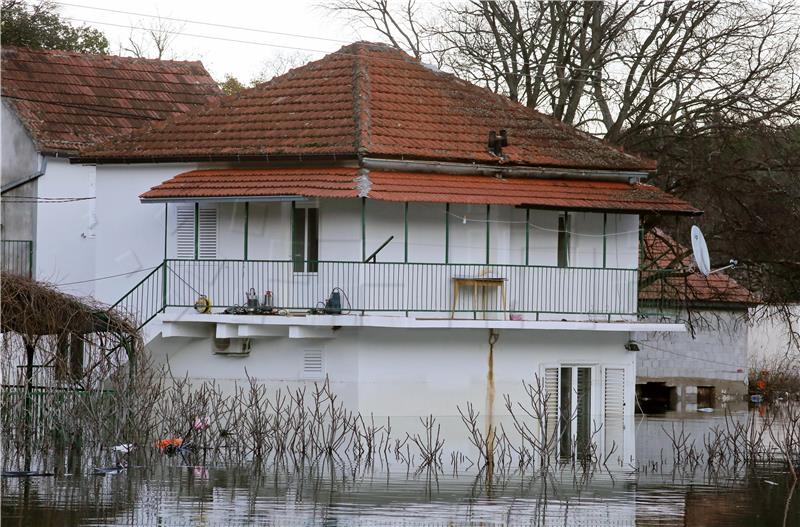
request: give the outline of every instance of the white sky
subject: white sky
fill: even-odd
[[[123,49],[132,33],[135,38],[142,38],[142,31],[130,26],[141,27],[154,23],[157,19],[137,15],[154,15],[184,20],[188,22],[163,21],[179,32],[171,46],[172,56],[164,57],[182,60],[201,60],[214,79],[221,80],[227,72],[245,82],[264,69],[264,64],[280,56],[300,55],[309,60],[318,58],[356,40],[380,40],[380,36],[362,27],[351,27],[343,17],[332,15],[319,6],[324,0],[247,1],[243,0],[210,1],[204,0],[141,0],[137,2],[118,0],[56,0],[61,15],[73,24],[85,23],[101,30],[108,37],[112,53],[128,55]],[[196,21],[255,29],[261,31],[216,27],[194,23]],[[265,33],[260,30],[303,35],[299,37]],[[231,39],[253,43],[232,42],[214,39]],[[117,13],[103,10],[123,11],[136,14]]]

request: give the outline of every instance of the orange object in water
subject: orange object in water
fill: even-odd
[[[156,445],[159,450],[163,450],[170,446],[175,447],[180,447],[183,442],[183,438],[170,438],[168,439],[163,439],[158,441]]]

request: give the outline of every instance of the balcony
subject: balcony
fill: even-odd
[[[136,316],[142,325],[167,308],[192,308],[202,295],[211,300],[213,313],[246,305],[246,293],[252,289],[263,299],[264,291],[271,291],[274,307],[291,314],[323,309],[333,290],[339,292],[342,314],[436,319],[538,321],[635,321],[637,316],[637,284],[639,273],[637,269],[565,268],[541,266],[420,263],[369,263],[340,261],[214,260],[179,260],[169,259],[154,270],[115,306]]]

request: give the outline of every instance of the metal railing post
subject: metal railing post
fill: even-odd
[[[161,312],[165,312],[167,305],[168,296],[167,291],[168,291],[167,286],[167,260],[164,260],[161,265],[162,265],[162,306]]]

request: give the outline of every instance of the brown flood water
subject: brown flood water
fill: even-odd
[[[10,526],[213,525],[572,525],[745,526],[800,525],[800,493],[781,466],[766,466],[717,474],[700,467],[691,473],[670,470],[644,471],[642,462],[607,472],[597,472],[586,482],[566,467],[547,479],[531,473],[512,472],[490,478],[465,466],[455,474],[446,457],[441,470],[418,471],[404,464],[376,462],[373,466],[354,466],[344,462],[322,462],[302,467],[272,467],[261,469],[225,466],[185,467],[179,458],[164,458],[147,467],[135,466],[119,474],[101,476],[85,475],[2,479],[2,526]],[[637,458],[669,449],[661,427],[684,419],[678,415],[636,420]],[[694,429],[713,426],[720,417],[687,416],[685,422]]]

